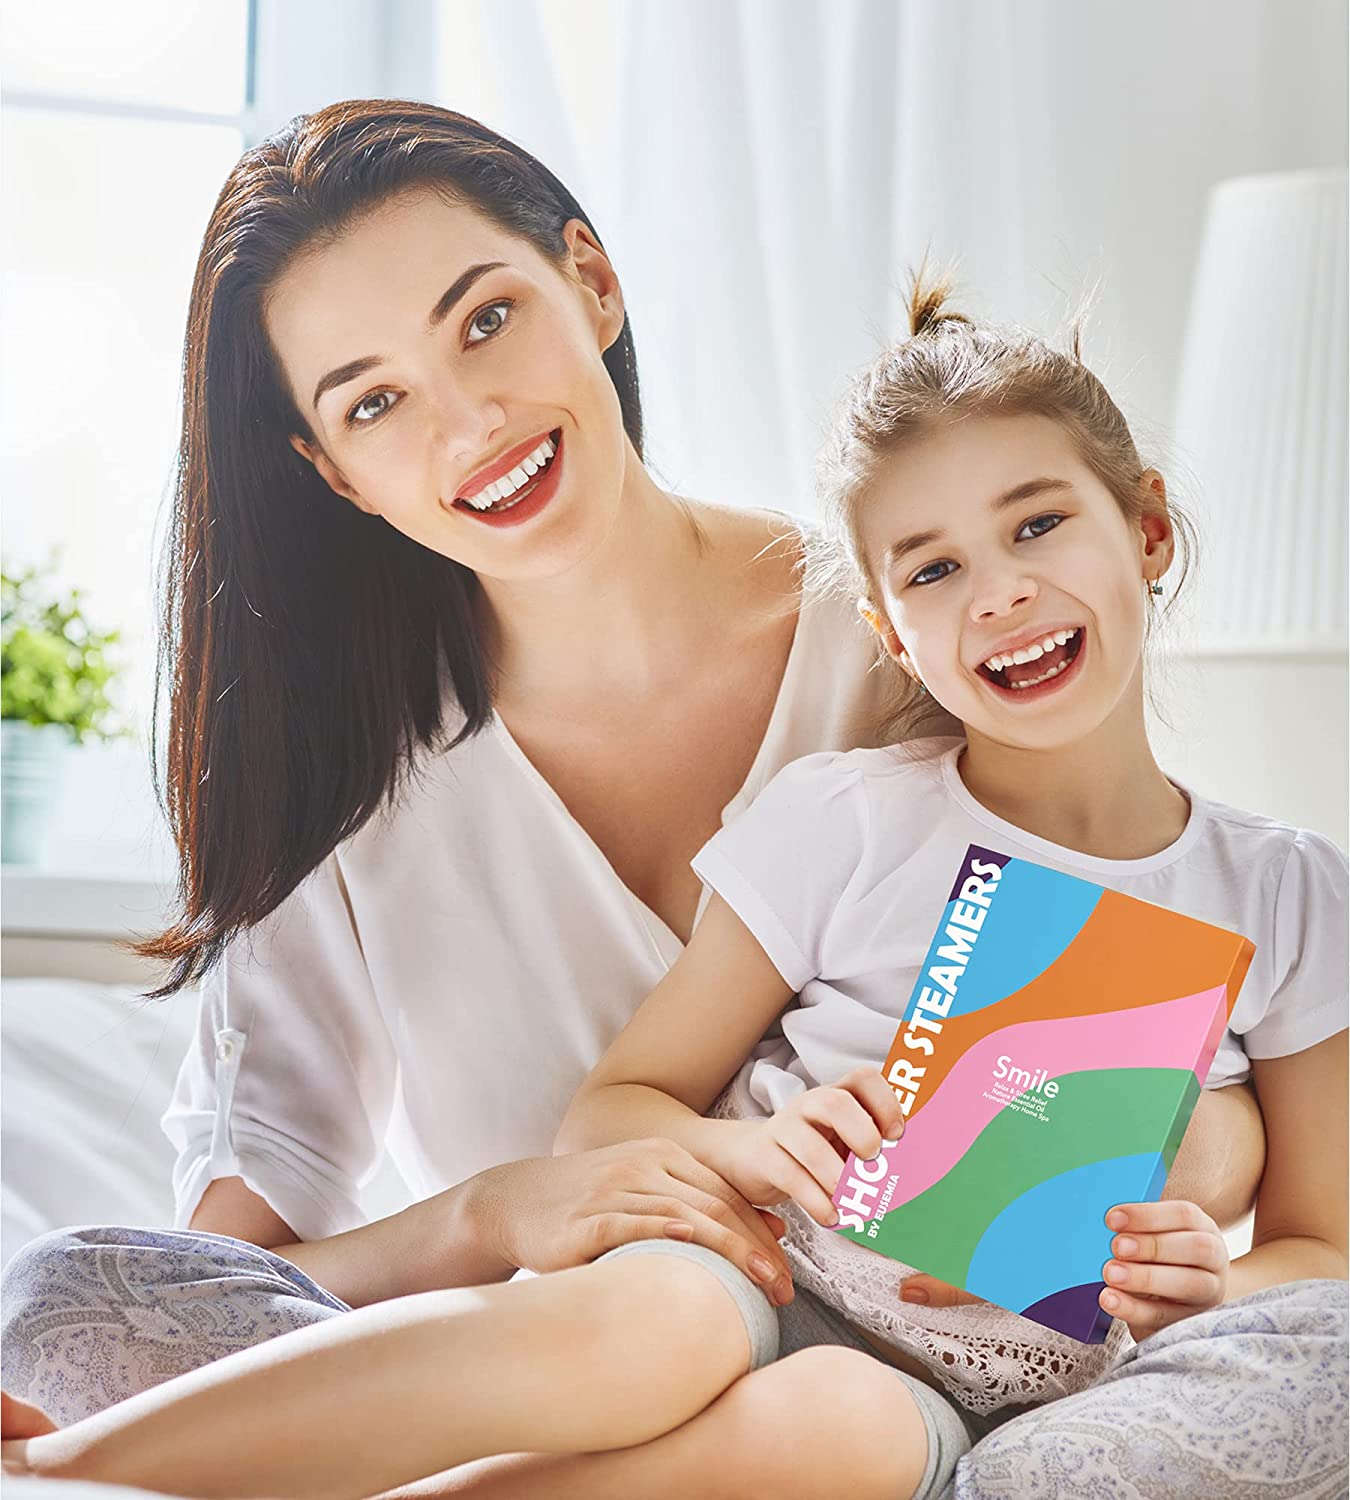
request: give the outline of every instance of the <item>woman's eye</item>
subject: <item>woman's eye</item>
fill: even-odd
[[[475,313],[471,319],[466,339],[470,343],[482,342],[498,333],[505,324],[512,306],[511,300],[503,300],[486,306]]]
[[[1023,533],[1030,528],[1038,528],[1031,532],[1031,539],[1043,535],[1054,529],[1065,517],[1057,513],[1046,513],[1029,519],[1017,532],[1017,539],[1021,539]],[[1041,523],[1049,523],[1043,527]]]
[[[370,393],[359,400],[348,412],[345,420],[347,426],[369,425],[385,414],[397,402],[393,392],[383,390]]]
[[[952,568],[956,565],[947,560],[941,560],[930,564],[917,571],[910,580],[911,585],[918,585],[936,582],[948,575],[945,573],[938,573],[934,574],[934,570],[940,568],[947,569]]]

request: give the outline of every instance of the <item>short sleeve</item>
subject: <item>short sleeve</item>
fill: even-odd
[[[218,1177],[241,1176],[303,1240],[322,1239],[365,1223],[357,1190],[380,1159],[397,1077],[396,1053],[374,995],[335,854],[329,856],[262,924],[231,942],[222,960],[203,983],[197,1027],[161,1125],[178,1152],[174,1169],[175,1227],[186,1227],[208,1183]]]
[[[731,906],[794,992],[821,973],[820,956],[825,935],[846,888],[860,862],[866,829],[862,774],[846,752],[825,752],[802,757],[783,768],[739,816],[713,836],[691,863],[696,873]]]
[[[1263,1058],[1292,1055],[1334,1035],[1348,1025],[1347,966],[1347,857],[1329,838],[1300,829],[1291,847],[1277,891],[1272,926],[1272,961],[1276,982],[1265,1016],[1242,1036],[1248,1057]]]

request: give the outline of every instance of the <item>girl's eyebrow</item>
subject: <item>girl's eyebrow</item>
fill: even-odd
[[[455,306],[482,276],[503,266],[503,261],[474,264],[465,270],[440,297],[428,316],[428,332],[432,331],[446,319]],[[323,375],[317,383],[311,401],[312,409],[317,410],[319,400],[331,390],[358,378],[383,362],[383,356],[368,355],[351,360]]]
[[[1044,476],[1025,481],[991,500],[989,509],[994,513],[998,513],[1031,497],[1042,493],[1072,488],[1068,480]],[[942,538],[946,533],[940,528],[908,535],[889,545],[884,555],[884,564],[888,569],[907,554]]]

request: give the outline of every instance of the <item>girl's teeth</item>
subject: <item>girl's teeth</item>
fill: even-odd
[[[1024,689],[1038,684],[1051,678],[1064,670],[1071,663],[1061,662],[1035,678],[1010,684],[1012,690]]]
[[[1037,660],[1042,655],[1052,650],[1055,645],[1063,645],[1076,634],[1076,630],[1061,630],[1049,635],[1041,641],[1016,652],[994,656],[988,659],[985,664],[990,670],[1000,671],[1013,664],[1022,664]]]

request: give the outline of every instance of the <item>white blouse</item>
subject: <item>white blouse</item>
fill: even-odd
[[[325,1237],[364,1223],[357,1196],[385,1147],[417,1200],[436,1193],[496,1163],[550,1153],[557,1125],[585,1075],[683,950],[677,935],[630,890],[495,716],[482,733],[446,754],[426,753],[395,814],[377,816],[339,847],[259,926],[235,942],[203,985],[198,1026],[162,1125],[179,1153],[173,1174],[176,1226],[185,1228],[210,1180],[240,1175],[304,1241]],[[889,674],[867,670],[875,657],[870,635],[846,600],[822,595],[804,601],[770,723],[744,784],[720,814],[723,825],[742,811],[783,765],[810,752],[875,744]]]

